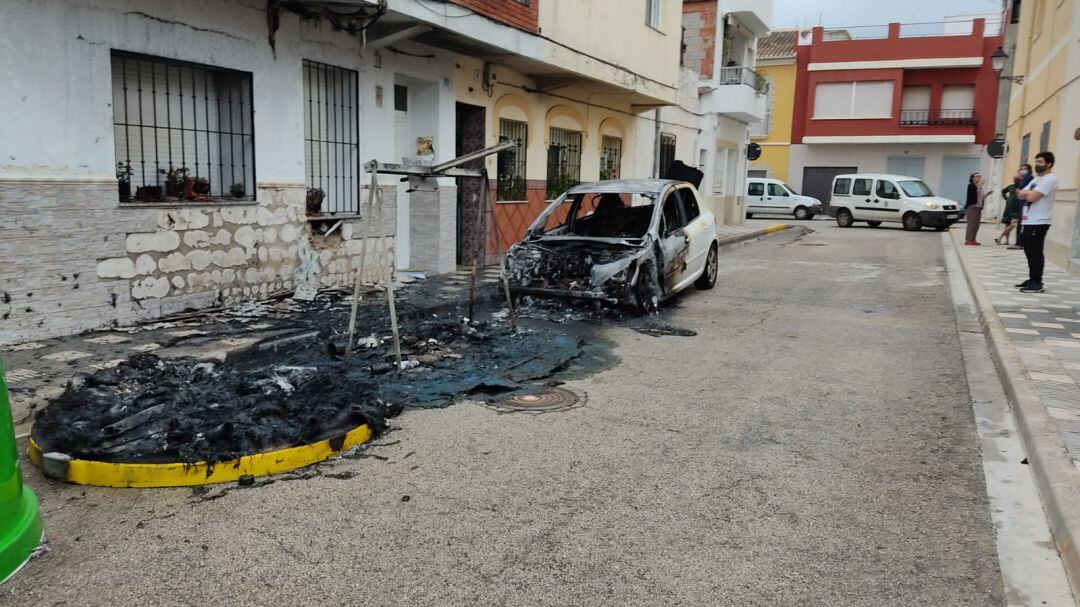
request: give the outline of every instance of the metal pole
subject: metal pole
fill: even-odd
[[[395,350],[397,372],[400,373],[402,369],[402,358],[398,324],[393,289],[392,267],[390,267],[387,272],[386,289],[390,314]]]
[[[491,221],[496,241],[496,253],[501,256],[500,250],[502,242],[497,219],[494,214],[494,203],[489,194],[488,187],[488,175],[485,167],[482,171],[482,194],[491,216]],[[512,328],[516,331],[517,325],[513,299],[510,290],[505,270],[505,263],[500,260],[500,278],[503,284],[508,308],[508,316]]]
[[[351,354],[354,341],[356,320],[361,287],[366,259],[366,253],[371,227],[373,201],[376,193],[378,172],[374,169],[372,176],[371,191],[369,195],[366,211],[366,219],[359,265],[356,271],[351,309],[347,343],[344,355],[346,362]]]

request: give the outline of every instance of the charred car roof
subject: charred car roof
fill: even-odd
[[[566,192],[566,196],[582,193],[626,193],[649,194],[659,194],[670,186],[685,182],[665,179],[637,179],[635,180],[613,180],[582,184],[574,187]]]

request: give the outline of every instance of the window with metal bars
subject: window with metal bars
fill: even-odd
[[[547,183],[547,195],[549,199],[554,199],[572,187],[580,183],[580,170],[583,134],[578,131],[567,130],[553,127],[550,131],[550,138],[548,150]]]
[[[252,77],[250,73],[113,50],[112,63],[114,134],[120,201],[151,201],[205,200],[220,198],[253,199],[255,194],[255,172],[252,100]]]
[[[668,169],[675,159],[676,153],[676,136],[668,133],[661,133],[659,165],[660,178],[667,178],[667,173]]]
[[[358,119],[358,72],[304,59],[303,64],[305,156],[308,188],[322,190],[324,195],[319,215],[354,214],[359,212],[360,177]]]
[[[528,123],[507,119],[499,119],[500,138],[516,141],[516,147],[499,154],[498,161],[497,184],[497,200],[504,201],[522,201],[526,199],[526,154],[528,134]]]
[[[619,179],[621,175],[622,147],[622,139],[618,137],[608,136],[603,136],[602,140],[600,164],[600,180],[607,180]]]

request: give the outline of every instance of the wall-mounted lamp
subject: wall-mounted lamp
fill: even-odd
[[[1003,48],[999,46],[990,56],[991,66],[994,71],[998,74],[1000,79],[1007,79],[1019,85],[1024,84],[1024,75],[1018,75],[1002,76],[1001,74],[1009,57],[1007,53],[1004,52]]]

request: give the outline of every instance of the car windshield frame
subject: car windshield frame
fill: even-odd
[[[905,195],[911,198],[917,198],[934,197],[935,195],[926,183],[919,179],[898,180],[898,184]],[[909,190],[908,184],[919,184],[926,193],[915,193],[919,190]]]
[[[657,201],[663,198],[663,192],[619,191],[590,191],[568,191],[555,200],[536,218],[527,231],[527,239],[542,238],[599,240],[604,241],[636,241],[646,237],[655,227],[658,204]],[[564,204],[571,205],[567,216],[578,212],[581,204],[588,195],[618,194],[631,196],[635,200],[626,208],[652,207],[650,222],[644,234],[632,237],[628,236],[611,237],[601,236],[591,236],[575,234],[558,234],[553,232],[570,224],[565,223],[545,231],[545,226],[552,215]],[[642,204],[645,200],[650,202]]]

